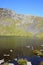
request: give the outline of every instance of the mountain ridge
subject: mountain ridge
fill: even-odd
[[[21,36],[27,36],[31,37],[35,35],[35,36],[40,37],[41,33],[42,35],[42,39],[43,37],[43,17],[34,16],[30,15],[18,14],[14,11],[8,9],[2,8],[0,8],[0,35],[6,35],[10,36],[8,35]]]

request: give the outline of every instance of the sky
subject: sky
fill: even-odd
[[[0,8],[5,8],[13,10],[17,13],[20,14],[27,14],[32,15],[39,16],[43,17],[43,0],[0,0]]]

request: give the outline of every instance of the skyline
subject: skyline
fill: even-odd
[[[43,0],[14,0],[16,1],[12,0],[0,0],[0,8],[6,8],[12,10],[14,10],[16,13],[21,14],[27,14],[36,16],[40,16],[43,17]]]

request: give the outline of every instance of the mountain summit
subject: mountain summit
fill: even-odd
[[[4,8],[0,8],[0,17],[13,17],[15,14],[16,13],[12,11]]]
[[[19,36],[29,36],[30,37],[35,35],[35,36],[39,37],[43,37],[43,17],[34,16],[30,15],[18,14],[14,11],[3,8],[0,8],[0,35],[6,35],[10,36],[8,35]]]

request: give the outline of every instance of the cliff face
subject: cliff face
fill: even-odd
[[[10,36],[8,35],[19,36],[30,36],[28,37],[36,36],[40,38],[43,38],[43,17],[34,16],[30,15],[18,14],[11,10],[6,9],[4,8],[0,8],[0,35],[6,35]]]

